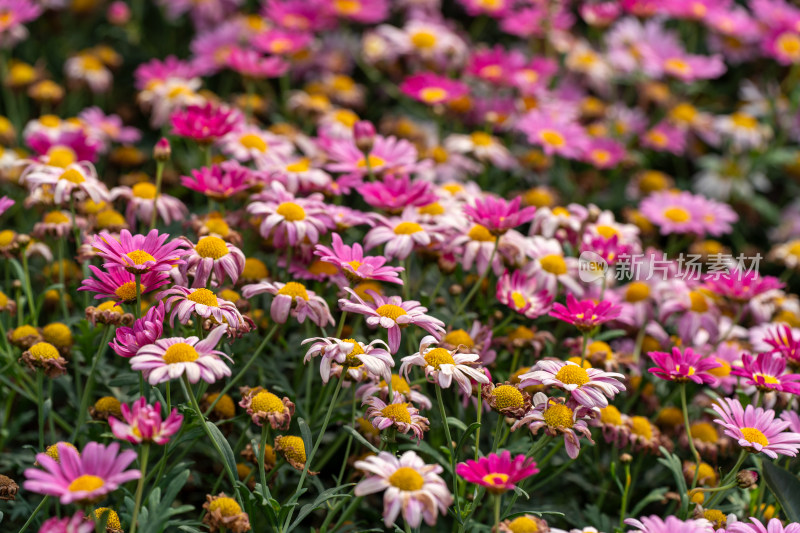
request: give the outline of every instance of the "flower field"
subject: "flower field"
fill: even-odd
[[[0,0],[0,533],[456,532],[461,533],[800,533],[800,199],[800,3],[780,0]]]

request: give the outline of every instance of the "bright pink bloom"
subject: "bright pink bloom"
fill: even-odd
[[[529,222],[533,219],[536,209],[532,206],[520,209],[521,197],[516,197],[510,202],[502,198],[487,195],[482,199],[476,199],[473,205],[464,205],[464,212],[471,221],[484,227],[494,235],[501,235],[518,226]]]
[[[292,55],[308,47],[312,40],[312,36],[308,33],[294,31],[290,31],[280,28],[272,28],[254,37],[251,43],[255,48],[266,54],[283,55]]]
[[[535,278],[528,278],[521,271],[517,270],[512,274],[505,272],[497,282],[496,291],[497,300],[517,312],[530,319],[534,319],[548,313],[551,309],[554,297],[547,289],[539,286]]]
[[[159,301],[158,305],[151,306],[145,315],[134,322],[133,327],[118,327],[116,331],[116,339],[108,344],[119,356],[127,358],[133,357],[141,347],[152,344],[162,336],[165,317],[165,307],[163,301]]]
[[[714,356],[707,356],[697,353],[691,348],[686,348],[682,351],[677,347],[673,347],[671,353],[661,352],[648,352],[648,356],[652,359],[657,366],[648,369],[651,373],[664,380],[680,382],[686,382],[690,380],[698,384],[709,384],[715,387],[719,380],[708,371],[722,366]]]
[[[742,367],[733,367],[730,374],[747,378],[743,385],[751,385],[763,392],[775,391],[800,394],[800,374],[785,374],[787,361],[781,354],[761,353],[754,357],[747,354],[742,354]]]
[[[731,224],[738,220],[738,216],[728,205],[685,191],[673,191],[667,190],[652,193],[641,202],[640,209],[642,215],[659,227],[662,235],[666,235],[674,233],[691,233],[702,236],[707,234],[718,236],[728,233],[732,230]]]
[[[169,441],[170,437],[179,431],[183,420],[182,416],[175,407],[166,419],[162,421],[161,412],[161,406],[159,402],[149,406],[145,398],[141,397],[130,406],[122,403],[121,411],[124,422],[119,420],[112,416],[107,419],[115,438],[122,440],[126,440],[134,444],[148,443],[152,442],[159,445],[164,445]]]
[[[330,0],[266,0],[261,14],[268,20],[288,30],[308,32],[331,28],[336,23]]]
[[[153,229],[146,235],[133,235],[127,230],[122,229],[119,240],[107,231],[94,236],[91,245],[96,249],[99,256],[107,261],[102,265],[106,268],[122,267],[133,273],[143,274],[152,271],[169,271],[175,266],[185,262],[179,257],[185,253],[179,238],[168,242],[169,234],[159,234],[158,230]]]
[[[376,226],[367,233],[364,238],[364,246],[369,249],[385,243],[384,254],[390,259],[397,258],[404,261],[415,249],[425,249],[433,243],[444,239],[443,233],[437,228],[423,222],[418,210],[412,207],[404,210],[402,216],[389,219],[379,215],[375,216],[377,222]]]
[[[111,142],[123,143],[126,144],[137,143],[141,138],[141,132],[137,128],[125,126],[121,118],[117,115],[106,115],[102,109],[96,106],[83,109],[78,116],[91,130],[91,135],[101,140],[104,146]]]
[[[692,519],[683,521],[676,517],[671,515],[663,519],[655,515],[647,517],[640,517],[639,519],[629,518],[624,521],[625,523],[635,528],[628,533],[714,533],[715,529],[709,521],[705,519]],[[652,0],[644,0],[648,2]]]
[[[58,462],[45,453],[36,454],[36,459],[41,468],[29,468],[25,472],[24,488],[29,491],[59,497],[60,504],[81,503],[88,503],[116,490],[120,486],[126,482],[140,478],[142,473],[138,470],[124,470],[137,457],[137,453],[130,449],[118,454],[119,444],[115,443],[105,446],[96,442],[89,442],[80,453],[74,448],[61,443],[57,445],[59,460]]]
[[[492,453],[485,457],[481,457],[478,461],[469,460],[456,466],[456,473],[468,482],[486,487],[489,492],[496,494],[501,494],[509,490],[513,490],[517,483],[539,472],[535,462],[532,458],[528,458],[523,454],[516,455],[512,460],[510,451],[506,450],[500,454]]]
[[[72,155],[73,163],[87,162],[96,163],[98,158],[98,153],[102,145],[100,141],[94,137],[89,136],[88,130],[82,129],[62,129],[54,134],[41,131],[37,131],[25,137],[25,141],[32,150],[38,155],[37,160],[48,164],[52,150],[67,151]]]
[[[197,68],[191,63],[187,61],[181,60],[174,56],[170,55],[162,60],[158,59],[152,59],[145,63],[140,64],[136,69],[134,74],[135,82],[135,86],[137,90],[144,90],[154,82],[158,83],[162,83],[171,78],[189,79],[198,75]]]
[[[120,302],[132,302],[136,300],[136,276],[127,270],[118,266],[113,266],[104,270],[92,265],[88,265],[94,276],[83,280],[82,285],[76,290],[81,291],[90,291],[95,293],[94,299],[110,298]],[[141,277],[140,286],[141,295],[150,292],[170,282],[169,276],[164,272],[152,271],[144,273]]]
[[[243,124],[244,118],[241,112],[236,109],[221,105],[217,105],[209,102],[202,106],[192,105],[174,112],[170,117],[173,130],[173,134],[191,139],[200,144],[208,145],[212,143]]]
[[[244,49],[235,47],[230,50],[228,57],[227,66],[245,77],[259,79],[280,77],[288,71],[290,65],[285,60],[277,56],[263,56],[257,51],[250,49]]]
[[[800,366],[800,338],[796,338],[793,333],[791,328],[787,325],[781,324],[778,331],[770,331],[764,341],[772,347],[772,353],[776,353],[780,354],[788,360],[792,365],[796,367]]]
[[[469,88],[465,83],[461,82],[429,72],[423,72],[407,77],[400,85],[400,91],[406,95],[426,104],[431,105],[446,103],[459,98],[469,93]]]
[[[312,194],[306,197],[297,197],[286,191],[285,187],[279,182],[271,182],[271,188],[254,197],[255,201],[247,205],[247,212],[252,215],[263,217],[260,227],[260,235],[265,239],[272,238],[276,247],[295,246],[307,241],[314,245],[318,242],[321,235],[326,233],[335,226],[321,195],[317,194]]]
[[[332,249],[321,245],[316,245],[314,254],[320,257],[322,261],[334,264],[349,278],[355,281],[372,280],[394,283],[402,285],[402,281],[399,277],[399,272],[403,271],[403,267],[396,267],[384,266],[388,259],[382,256],[364,256],[361,244],[355,243],[351,246],[344,244],[338,233],[332,233]]]
[[[465,9],[468,15],[475,17],[482,15],[487,15],[493,18],[500,18],[510,13],[513,2],[510,0],[498,0],[490,2],[482,0],[459,0],[459,2]]]
[[[158,294],[159,299],[165,300],[166,309],[170,311],[170,325],[174,328],[175,317],[183,324],[187,324],[194,314],[202,319],[209,319],[214,323],[227,325],[233,332],[241,329],[248,330],[250,322],[241,313],[233,302],[218,297],[211,291],[203,287],[191,288],[177,285]]]
[[[400,211],[409,206],[416,207],[422,207],[435,202],[438,198],[435,193],[433,185],[429,182],[421,180],[413,180],[407,175],[403,174],[399,176],[387,175],[380,181],[362,184],[358,189],[365,202],[374,207],[392,212]]]
[[[181,257],[185,261],[180,267],[181,274],[185,277],[191,275],[193,279],[192,288],[205,287],[211,282],[213,286],[220,287],[227,278],[234,285],[245,268],[245,257],[242,251],[237,247],[216,236],[206,236],[200,238],[196,244],[186,237],[182,238],[188,252]]]
[[[608,138],[589,139],[584,147],[583,160],[597,168],[602,169],[607,169],[616,167],[626,156],[626,152],[625,148],[619,141]]]
[[[41,16],[42,8],[30,0],[0,0],[0,48],[9,48],[18,42],[23,41],[28,35],[28,31],[23,25]]]
[[[752,453],[757,453],[761,452],[776,460],[779,454],[794,457],[800,447],[800,434],[785,430],[790,426],[790,422],[783,420],[775,419],[775,412],[751,405],[744,408],[738,399],[722,398],[721,403],[713,405],[713,409],[721,417],[713,421],[724,428],[725,434],[738,441],[739,445]]]
[[[220,201],[231,197],[240,192],[245,191],[253,184],[252,171],[235,161],[226,161],[221,163],[191,171],[191,176],[181,176],[181,185],[201,193],[213,199]]]
[[[339,17],[347,20],[351,20],[363,24],[376,24],[385,20],[388,18],[391,4],[386,0],[370,0],[366,1],[362,0],[349,0],[341,1],[331,1],[331,6],[334,13]]]
[[[606,27],[616,20],[620,15],[622,10],[619,4],[614,1],[608,1],[604,2],[580,5],[580,14],[583,19],[588,25],[598,27]]]
[[[756,271],[744,272],[735,270],[724,274],[711,273],[706,275],[704,282],[706,288],[716,294],[740,302],[746,302],[755,297],[770,291],[775,291],[783,288],[785,284],[773,276],[761,276]]]
[[[557,155],[570,159],[578,159],[582,157],[588,137],[584,128],[570,117],[556,116],[545,111],[535,109],[522,117],[516,126],[521,132],[527,135],[528,142],[540,146],[547,155]]]
[[[0,216],[16,203],[15,202],[14,200],[7,197],[8,196],[2,196],[4,197],[0,197]]]
[[[95,525],[93,521],[85,519],[87,518],[83,511],[79,511],[71,517],[62,518],[54,517],[45,521],[39,529],[38,533],[93,533],[95,530]]]
[[[249,299],[259,294],[268,293],[274,296],[270,309],[270,315],[275,322],[282,324],[286,322],[291,312],[291,316],[297,319],[299,323],[303,323],[307,317],[314,323],[321,327],[334,324],[327,302],[313,291],[307,289],[303,284],[296,282],[263,282],[247,285],[242,290],[242,296]]]
[[[574,325],[582,332],[587,332],[604,323],[617,318],[621,311],[621,307],[608,301],[602,301],[598,303],[590,299],[578,301],[573,295],[569,294],[566,299],[567,305],[555,303],[552,310],[549,315]]]
[[[658,152],[669,152],[677,156],[681,156],[686,148],[687,138],[686,130],[672,125],[666,121],[662,121],[643,134],[641,141],[642,146],[646,147]]]
[[[371,172],[375,175],[396,174],[409,174],[426,167],[418,159],[418,152],[414,144],[404,139],[399,139],[393,136],[385,137],[380,135],[376,135],[371,149],[366,156],[352,138],[327,141],[324,146],[332,163],[326,164],[326,169],[333,172],[345,173],[344,177],[348,178],[343,185],[352,185],[357,183]]]
[[[188,210],[181,200],[160,191],[156,197],[156,187],[149,182],[137,183],[133,187],[121,186],[115,187],[110,194],[111,201],[123,199],[127,204],[125,211],[126,219],[130,227],[136,227],[137,219],[148,226],[153,218],[154,210],[163,222],[168,225],[175,221],[182,220],[186,217]]]
[[[754,517],[750,517],[751,525],[744,521],[738,521],[727,525],[727,533],[800,533],[800,523],[789,523],[785,527],[779,518],[773,518],[769,520],[766,526],[758,519]]]

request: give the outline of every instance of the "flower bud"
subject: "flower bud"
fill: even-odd
[[[108,20],[112,25],[119,26],[123,26],[129,22],[131,18],[131,11],[128,5],[124,1],[118,0],[111,3],[108,8],[106,15]]]
[[[624,453],[620,455],[620,459],[621,463],[625,464],[629,464],[633,459],[632,455],[627,453]]]
[[[156,144],[154,148],[153,155],[154,159],[159,162],[164,162],[168,161],[171,157],[171,147],[169,141],[163,136]]]
[[[758,473],[752,470],[742,470],[737,473],[736,480],[739,488],[746,489],[755,488],[759,478]]]
[[[371,151],[373,147],[376,133],[374,126],[370,121],[360,120],[355,123],[353,127],[353,132],[355,143],[359,150],[365,153],[367,153]]]

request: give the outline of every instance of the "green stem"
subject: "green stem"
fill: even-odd
[[[347,443],[340,470],[340,472],[337,478],[337,486],[341,485],[342,480],[346,469],[347,461],[351,449],[353,437],[352,433],[349,433]],[[357,398],[354,391],[351,406],[351,411],[350,422],[353,427],[355,427],[356,412],[357,402]]]
[[[38,408],[39,441],[39,452],[44,451],[44,409],[43,386],[43,369],[36,369],[36,389]]]
[[[581,367],[583,367],[585,359],[588,339],[588,333],[584,332],[582,335],[581,359]]]
[[[691,487],[692,490],[696,487],[701,461],[700,456],[694,444],[693,438],[691,433],[686,396],[686,384],[685,382],[681,384],[681,401],[683,418],[689,446],[695,461],[695,472]]]
[[[742,449],[738,457],[735,465],[727,474],[720,484],[721,488],[732,484],[740,468],[744,462],[748,454],[746,450]],[[720,491],[712,496],[707,503],[707,507],[716,502],[723,493]]]
[[[628,498],[631,485],[630,464],[629,462],[626,462],[624,466],[625,472],[625,483],[623,492],[622,497],[620,515],[620,524],[619,526],[621,530],[624,530],[624,521],[626,516],[627,510]]]
[[[22,250],[21,257],[24,274],[24,286],[26,294],[27,303],[30,313],[31,319],[33,326],[36,326],[38,321],[37,313],[30,278],[29,264],[26,250]],[[62,297],[66,294],[66,290],[62,288],[63,292]],[[59,268],[62,273],[64,268]],[[63,264],[59,266],[63,267]]]
[[[161,190],[163,173],[165,165],[165,161],[156,161],[156,192],[155,196],[153,200],[153,211],[150,225],[149,229],[152,231],[156,227],[157,219],[158,212],[156,208],[156,205],[161,194]]]
[[[67,293],[65,281],[65,273],[63,268],[59,268],[58,275],[59,283],[61,286],[60,290],[61,294],[59,299],[62,310],[62,314],[65,320],[68,318],[69,314],[66,301],[66,295]],[[57,241],[57,250],[59,265],[64,265],[64,251],[65,239],[60,237]]]
[[[134,315],[137,320],[141,317],[141,299],[142,295],[141,280],[141,273],[135,273],[136,297],[136,306],[134,310]]]
[[[336,333],[335,338],[340,339],[341,337],[345,322],[347,314],[347,311],[343,311],[338,325]]]
[[[132,516],[130,533],[136,533],[139,510],[140,510],[145,480],[150,447],[149,441],[142,444],[140,463],[141,476],[138,482],[135,497],[135,504]]]
[[[88,377],[81,398],[80,406],[74,431],[72,437],[74,443],[83,424],[88,407],[88,403],[94,383],[96,366],[104,351],[108,344],[113,329],[111,325],[106,325],[103,332],[101,341],[95,354],[92,361]]]
[[[259,450],[259,464],[258,462],[261,483],[262,487],[262,497],[265,492],[267,485],[266,481],[265,460],[265,453],[267,440],[270,426],[268,421],[264,421],[263,425]]]
[[[457,460],[457,451],[454,447],[442,397],[441,388],[438,384],[435,387],[436,396],[442,422],[444,428],[447,447],[451,451],[450,458],[453,480],[453,493],[454,495],[458,494],[457,485],[458,479],[455,473],[455,464]],[[456,508],[456,515],[459,521],[461,520],[461,516],[460,503],[458,498],[455,498]]]
[[[480,435],[482,412],[482,393],[478,393],[478,398],[477,423],[480,425],[476,428],[475,441],[475,449],[474,451],[475,461],[478,461],[479,457],[479,449]]]
[[[499,493],[494,496],[494,517],[495,531],[499,530],[502,496]]]
[[[500,239],[498,236],[495,240],[494,246],[486,269],[479,277],[477,281],[470,291],[465,299],[463,300],[454,314],[454,317],[458,318],[482,285],[492,267],[494,258],[498,249]]]
[[[34,510],[28,519],[23,525],[17,533],[22,533],[27,530],[27,529],[33,521],[36,516],[39,512],[46,504],[49,500],[49,495],[45,495],[39,504]]]

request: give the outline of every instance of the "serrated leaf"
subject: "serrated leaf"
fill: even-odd
[[[800,480],[793,474],[787,470],[769,461],[762,461],[762,472],[765,482],[780,504],[783,510],[790,522],[800,522]]]

